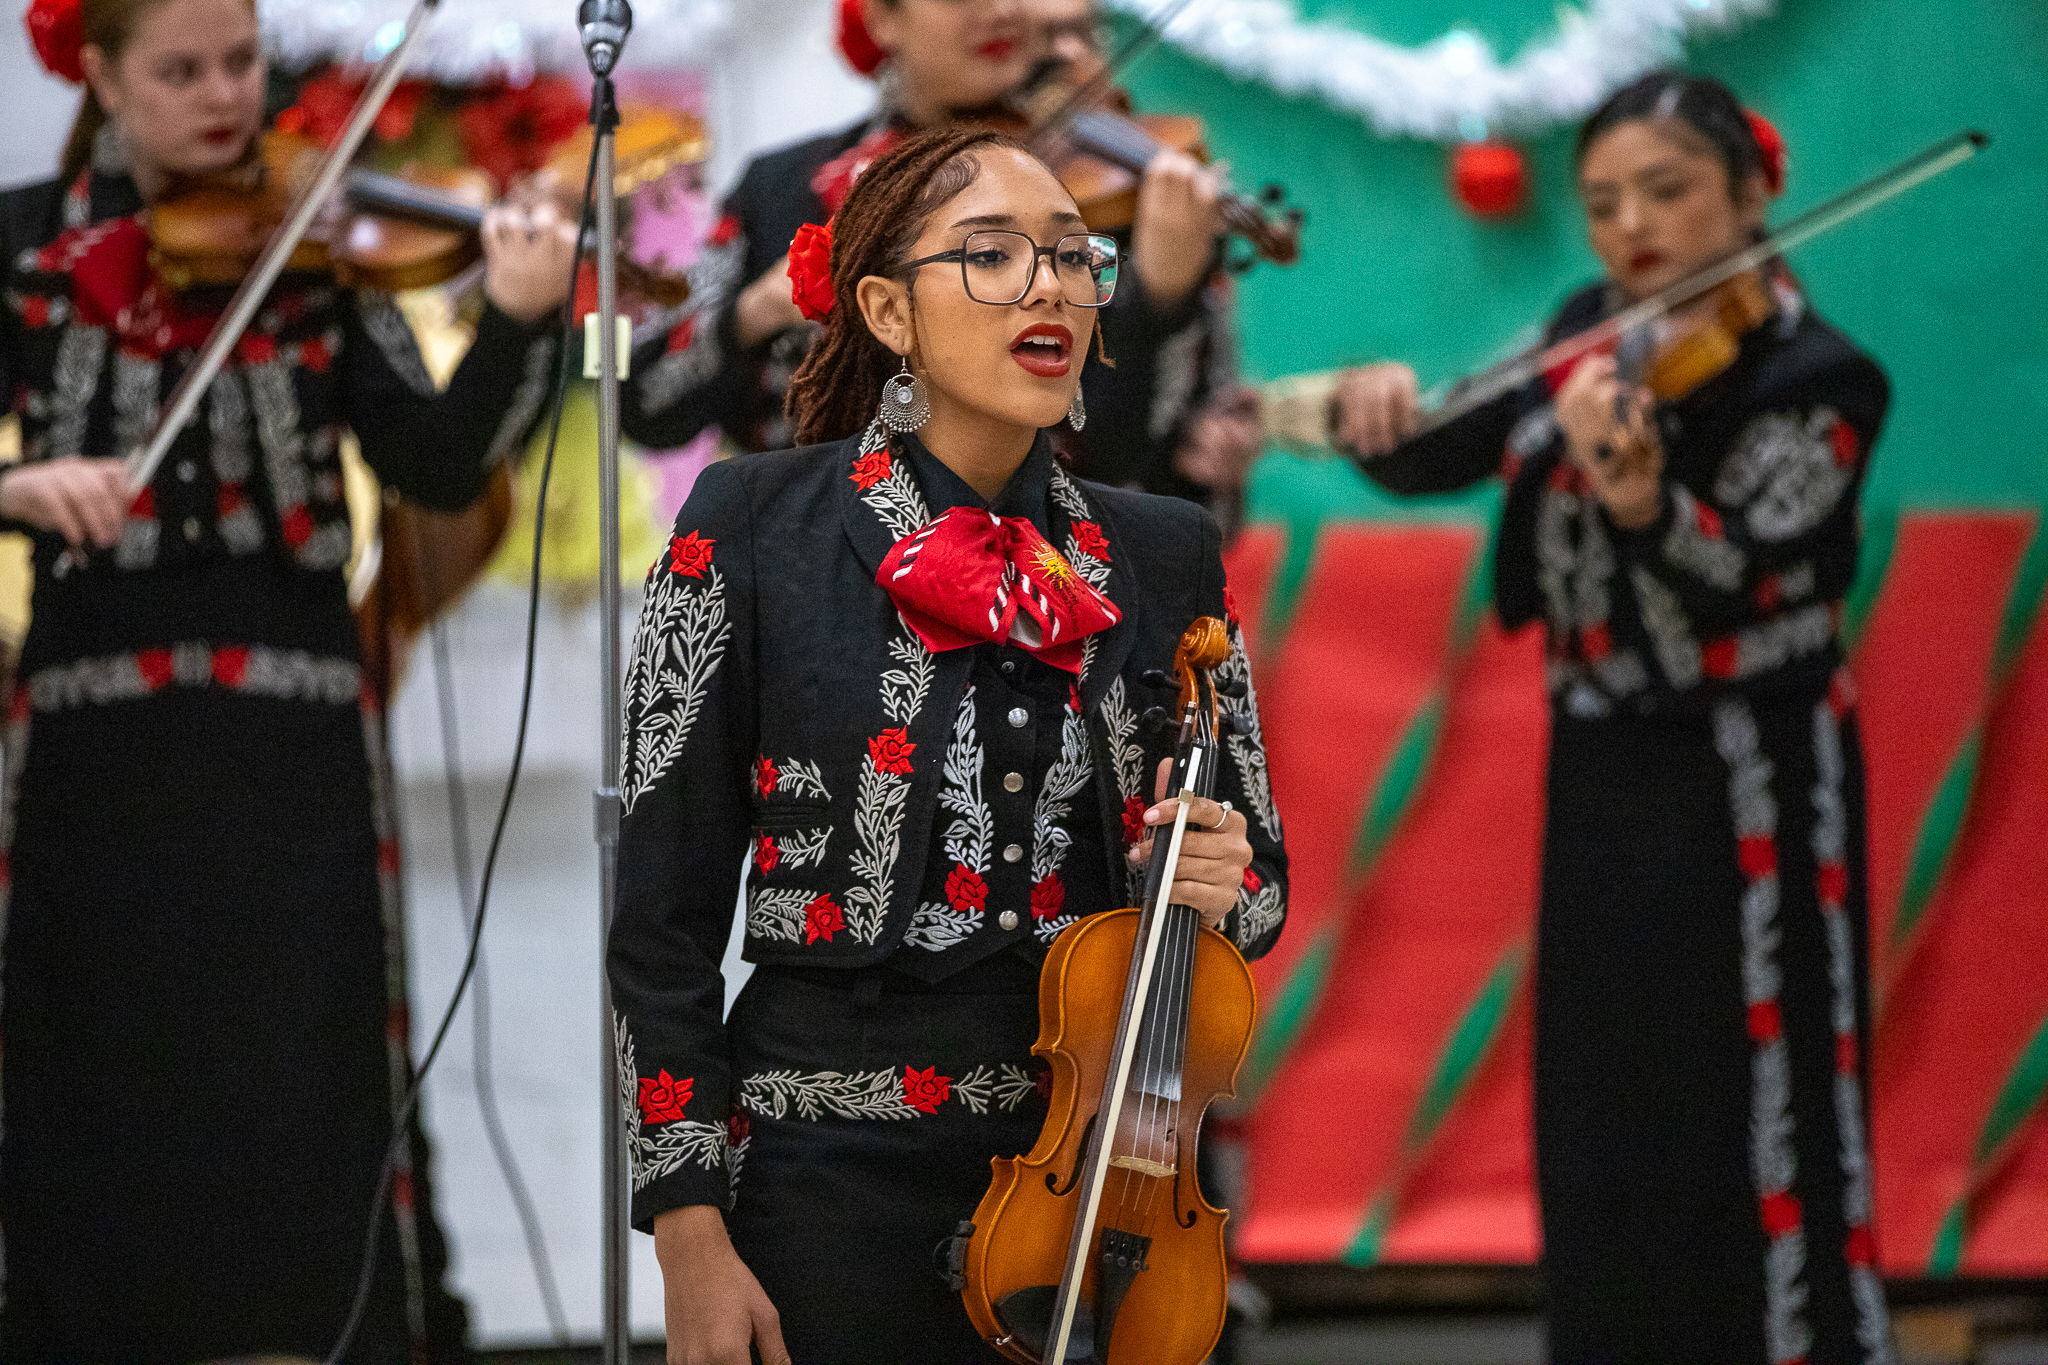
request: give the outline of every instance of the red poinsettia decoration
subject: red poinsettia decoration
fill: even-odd
[[[850,477],[857,487],[864,491],[889,478],[892,472],[892,466],[888,449],[882,448],[860,456],[854,463]]]
[[[935,1114],[940,1106],[950,1097],[951,1078],[936,1074],[935,1066],[920,1070],[906,1065],[904,1070],[903,1091],[905,1102],[925,1114]]]
[[[947,877],[945,892],[948,903],[955,912],[980,914],[985,910],[988,888],[983,878],[976,872],[963,864],[956,864]]]
[[[779,783],[779,773],[773,761],[764,754],[757,759],[755,778],[758,791],[764,799],[772,795]]]
[[[884,731],[868,741],[871,759],[879,773],[909,775],[912,770],[911,755],[916,746],[907,740],[907,729],[901,727]]]
[[[1106,563],[1111,559],[1107,540],[1098,523],[1090,521],[1078,521],[1073,524],[1075,542],[1080,551],[1089,556]]]
[[[339,137],[367,83],[367,74],[349,76],[331,68],[301,82],[297,102],[279,113],[274,125],[278,131],[306,136],[327,147]],[[402,81],[392,92],[371,126],[375,137],[385,142],[399,142],[412,135],[420,110],[432,88],[426,82]]]
[[[844,912],[828,895],[819,895],[809,902],[805,911],[806,944],[813,944],[821,938],[830,943],[835,933],[844,928]]]
[[[639,1077],[637,1102],[645,1123],[665,1123],[684,1118],[684,1109],[691,1097],[693,1078],[687,1078],[677,1081],[663,1068],[656,1078]]]
[[[792,300],[806,319],[821,322],[831,313],[836,300],[831,274],[832,229],[829,224],[804,223],[798,228],[790,249],[787,273],[792,283]]]
[[[550,76],[538,76],[524,86],[508,85],[463,107],[456,116],[457,130],[470,163],[490,173],[503,187],[524,173],[540,170],[553,150],[584,124],[587,112],[585,100],[567,80]]]
[[[779,864],[780,858],[779,848],[772,836],[764,834],[758,837],[754,858],[755,863],[763,875],[771,874]]]
[[[34,0],[25,14],[25,25],[34,48],[43,66],[52,74],[72,84],[82,83],[84,76],[80,54],[83,45],[82,0]]]
[[[1057,874],[1051,874],[1033,885],[1030,897],[1030,908],[1035,919],[1046,921],[1059,918],[1063,912],[1065,892],[1064,886]]]
[[[693,530],[686,535],[673,537],[670,546],[670,568],[674,573],[695,578],[702,578],[711,561],[711,552],[716,540],[701,537]]]
[[[1773,197],[1781,196],[1785,189],[1787,168],[1786,143],[1774,124],[1754,110],[1744,110],[1745,116],[1757,143],[1761,157],[1761,166],[1768,193]]]
[[[1122,816],[1124,842],[1128,845],[1135,845],[1145,838],[1147,831],[1144,821],[1144,815],[1149,808],[1143,799],[1135,796],[1126,800]]]
[[[840,0],[838,8],[838,45],[849,65],[860,75],[872,76],[887,58],[887,54],[875,41],[866,26],[862,10],[863,0]]]

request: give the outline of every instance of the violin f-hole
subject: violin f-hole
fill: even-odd
[[[1063,1185],[1058,1181],[1057,1172],[1048,1172],[1045,1179],[1048,1190],[1056,1197],[1063,1197],[1074,1189],[1086,1164],[1092,1136],[1100,1116],[1099,1112],[1090,1115],[1078,1146],[1074,1165]]]

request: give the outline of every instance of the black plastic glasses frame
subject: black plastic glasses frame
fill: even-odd
[[[1052,257],[1054,277],[1065,298],[1065,282],[1059,271],[1058,254],[1063,245],[1072,241],[1087,243],[1091,249],[1106,245],[1112,272],[1120,264],[1115,240],[1103,234],[1091,233],[1065,234],[1051,246],[1040,246],[1028,234],[1010,229],[980,229],[970,234],[960,247],[904,263],[901,269],[905,274],[927,264],[956,262],[960,264],[963,288],[971,300],[993,306],[1012,306],[1029,294],[1038,276],[1038,261],[1042,258]],[[1020,238],[1031,245],[1035,253],[1022,290],[1013,298],[1006,300],[983,299],[976,295],[968,274],[966,255],[968,243],[985,234]],[[1066,301],[1075,306],[1097,308],[1105,306],[1114,296],[1116,280],[1112,277],[1108,296],[1093,303],[1077,303],[1069,297]]]

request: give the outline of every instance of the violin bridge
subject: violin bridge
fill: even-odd
[[[1177,1167],[1134,1156],[1119,1156],[1111,1156],[1108,1163],[1111,1167],[1129,1170],[1142,1175],[1164,1179],[1171,1179],[1177,1174]]]

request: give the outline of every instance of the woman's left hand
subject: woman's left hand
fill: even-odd
[[[1237,903],[1245,871],[1253,860],[1245,816],[1210,799],[1197,797],[1191,803],[1170,901],[1197,909],[1205,926],[1216,929]],[[1178,798],[1161,800],[1144,815],[1145,822],[1152,832],[1128,851],[1127,856],[1134,865],[1141,865],[1149,858],[1155,834],[1169,834],[1180,804]],[[1155,798],[1165,798],[1173,760],[1162,760],[1157,776]]]
[[[1662,511],[1663,450],[1649,417],[1652,400],[1643,390],[1625,391],[1612,357],[1595,355],[1580,363],[1557,393],[1556,410],[1570,460],[1583,471],[1592,490],[1619,528],[1638,531],[1654,523]],[[1628,419],[1625,424],[1615,422],[1617,404],[1625,404]]]
[[[516,322],[530,325],[561,306],[570,287],[570,269],[577,245],[575,227],[543,193],[516,191],[486,212],[481,230],[485,259],[485,293],[492,303]]]

